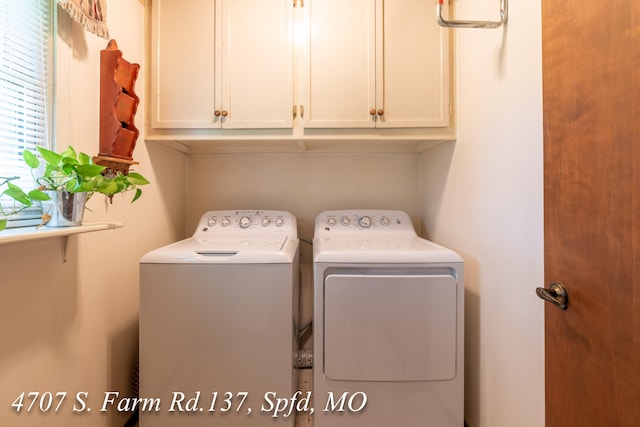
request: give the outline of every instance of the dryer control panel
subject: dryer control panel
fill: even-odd
[[[194,237],[200,237],[214,234],[218,236],[225,235],[262,236],[273,234],[286,234],[297,237],[296,219],[291,213],[284,211],[258,210],[223,210],[221,211],[209,211],[202,215],[195,232]]]
[[[385,232],[389,231],[396,232],[415,232],[410,218],[405,212],[393,210],[337,210],[322,212],[316,219],[315,228],[315,235],[317,236],[327,232],[332,234],[351,231],[356,231]]]

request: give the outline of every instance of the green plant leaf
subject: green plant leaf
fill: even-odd
[[[94,177],[93,176],[91,180],[96,184],[96,188],[101,186],[108,180],[102,175],[98,175]]]
[[[61,159],[63,165],[76,166],[80,164],[80,162],[75,158],[63,156]]]
[[[40,162],[34,153],[28,150],[23,150],[23,158],[25,162],[30,168],[34,169],[38,167]]]
[[[58,170],[57,163],[56,165],[52,165],[48,163],[47,164],[45,167],[45,170],[43,176],[48,177],[52,176],[54,172]]]
[[[83,165],[89,164],[93,163],[92,162],[91,158],[85,153],[81,152],[78,155],[78,157],[79,163]]]
[[[103,166],[92,164],[81,164],[77,166],[76,170],[79,175],[86,177],[94,177],[101,174],[104,171],[105,167]]]
[[[88,192],[95,191],[98,186],[98,184],[94,181],[86,181],[81,184],[77,186],[74,192]]]
[[[123,191],[127,189],[131,186],[130,185],[122,175],[117,175],[117,176],[110,180],[108,182],[109,185],[115,184],[118,188],[116,190],[112,190],[112,194],[118,193]]]
[[[7,224],[7,220],[5,219],[0,219],[0,231],[1,231],[5,229]]]
[[[29,192],[28,195],[31,200],[42,201],[50,200],[50,198],[47,194],[42,191],[36,189]]]
[[[44,160],[50,165],[54,167],[57,167],[59,163],[62,158],[62,156],[56,153],[55,152],[42,147],[37,147],[37,148],[41,155]]]
[[[19,187],[11,183],[7,183],[8,188],[3,193],[12,198],[18,202],[26,206],[31,206],[32,202],[26,193]]]
[[[116,181],[110,180],[111,181],[106,181],[96,190],[102,193],[108,195],[114,194],[118,192],[119,191],[119,187]]]
[[[70,146],[68,146],[67,149],[60,153],[63,158],[69,158],[75,160],[77,160],[77,155],[75,150]]]
[[[134,202],[141,197],[142,193],[142,190],[138,188],[137,188],[134,196],[130,203],[132,203]]]
[[[76,165],[65,163],[63,158],[63,164],[60,172],[67,176],[72,176]]]
[[[140,174],[135,172],[130,172],[127,176],[128,179],[131,184],[136,185],[144,185],[149,184],[149,181]]]

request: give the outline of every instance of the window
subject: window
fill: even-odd
[[[53,8],[51,0],[0,0],[0,182],[9,177],[19,177],[20,187],[27,187],[32,180],[29,168],[23,163],[22,154],[23,149],[34,150],[36,146],[51,147],[53,53]],[[21,222],[35,215],[26,213],[13,221],[13,225],[28,225]],[[10,203],[7,198],[0,203]]]

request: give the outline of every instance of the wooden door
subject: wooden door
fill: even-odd
[[[546,360],[546,425],[559,427],[614,426],[635,427],[640,425],[640,2],[628,0],[605,2],[592,0],[543,1],[543,46],[545,225],[545,281],[561,281],[568,291],[569,303],[566,312],[545,302]]]

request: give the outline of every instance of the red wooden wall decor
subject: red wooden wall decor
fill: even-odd
[[[129,62],[123,58],[122,52],[118,48],[116,41],[112,39],[108,43],[107,48],[101,51],[100,96],[100,129],[99,152],[98,156],[94,157],[94,162],[125,174],[128,173],[129,165],[138,163],[133,161],[133,152],[140,131],[135,127],[134,119],[140,99],[135,92],[135,84],[140,66]]]

